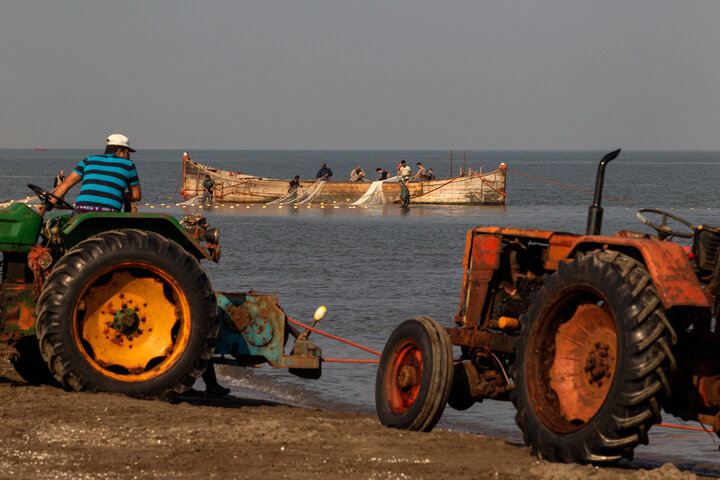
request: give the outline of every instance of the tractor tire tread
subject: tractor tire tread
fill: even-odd
[[[213,351],[218,330],[216,300],[209,280],[197,260],[177,244],[155,233],[134,229],[125,229],[105,232],[89,238],[77,244],[64,256],[45,282],[44,288],[38,299],[38,311],[37,330],[41,353],[53,375],[65,389],[77,391],[115,391],[140,398],[153,399],[157,398],[170,400],[191,386],[204,370]],[[106,254],[121,250],[150,251],[159,256],[172,258],[189,277],[195,279],[199,288],[193,293],[201,310],[193,322],[203,322],[198,330],[204,337],[195,344],[199,346],[198,358],[192,360],[192,368],[186,369],[172,385],[155,385],[147,391],[136,390],[123,392],[123,385],[96,384],[76,365],[68,360],[68,347],[62,339],[64,301],[71,295],[72,280],[81,276],[85,267],[100,261]]]
[[[617,251],[597,250],[580,254],[571,263],[561,263],[555,273],[544,277],[542,289],[531,295],[531,305],[527,313],[522,316],[520,336],[515,342],[516,360],[510,367],[517,386],[511,393],[511,398],[517,409],[516,422],[523,432],[523,436],[535,453],[549,459],[583,463],[605,463],[632,457],[633,447],[647,439],[647,432],[652,425],[660,421],[659,400],[672,394],[666,379],[676,364],[670,345],[674,344],[675,333],[666,318],[656,290],[644,265],[636,260]],[[532,324],[542,308],[538,305],[551,300],[554,291],[583,282],[591,281],[592,277],[615,280],[607,281],[617,304],[623,306],[618,333],[618,342],[624,342],[625,368],[617,371],[609,398],[595,416],[588,421],[588,426],[565,436],[554,432],[544,425],[535,414],[526,393],[517,384],[524,382],[522,366],[525,356],[531,354],[522,350],[528,342]]]

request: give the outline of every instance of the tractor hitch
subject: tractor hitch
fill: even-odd
[[[225,363],[235,365],[254,365],[265,362],[274,367],[286,367],[291,373],[304,378],[318,379],[321,374],[322,353],[321,349],[308,341],[309,331],[301,332],[290,325],[284,312],[278,304],[276,295],[259,293],[252,291],[245,293],[216,292],[219,318],[219,331],[215,351],[215,355],[222,355],[222,359],[212,359],[218,363]],[[284,354],[285,347],[290,336],[296,338],[289,356]],[[316,311],[316,324],[319,319]],[[232,358],[224,357],[229,354]]]

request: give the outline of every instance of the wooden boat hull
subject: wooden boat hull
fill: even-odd
[[[289,180],[261,178],[218,169],[192,161],[186,154],[183,159],[182,196],[187,199],[202,194],[201,184],[207,174],[217,183],[214,194],[216,201],[223,203],[266,203],[287,195]],[[502,164],[499,169],[485,174],[469,173],[455,178],[426,181],[407,182],[412,204],[481,205],[505,205],[505,192],[506,170]],[[329,181],[324,185],[319,195],[312,203],[349,203],[358,200],[370,188],[371,182]],[[382,183],[383,195],[387,204],[399,201],[400,183]],[[315,182],[311,180],[301,180],[300,184],[299,195],[312,188]]]

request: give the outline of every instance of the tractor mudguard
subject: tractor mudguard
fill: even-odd
[[[9,252],[21,252],[28,253],[32,247],[36,244],[42,224],[42,217],[36,212],[25,204],[17,203],[13,203],[5,207],[0,208],[0,251]]]
[[[107,231],[121,229],[135,229],[157,233],[180,244],[183,248],[198,259],[203,258],[218,261],[196,241],[180,224],[175,218],[167,214],[153,213],[86,213],[71,218],[61,232],[68,250],[78,243],[96,234]]]
[[[627,238],[615,236],[579,236],[568,253],[568,258],[574,257],[577,253],[597,249],[608,249],[621,251],[642,260],[648,270],[657,289],[659,298],[666,310],[676,306],[687,306],[708,308],[712,307],[710,299],[705,295],[683,247],[673,242],[641,238]],[[633,250],[639,255],[632,255]]]
[[[468,230],[463,263],[464,273],[460,307],[454,321],[459,325],[476,322],[486,306],[489,284],[499,266],[503,243],[519,240],[544,245],[543,270],[550,272],[557,270],[560,263],[573,259],[578,253],[598,249],[615,249],[636,258],[645,264],[658,291],[660,300],[666,309],[676,306],[687,306],[708,308],[710,304],[682,247],[674,242],[660,241],[653,237],[622,232],[615,236],[592,236],[542,230],[495,227],[481,227]]]

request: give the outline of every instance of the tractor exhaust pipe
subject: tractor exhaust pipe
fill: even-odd
[[[601,230],[603,211],[602,207],[600,206],[602,194],[605,168],[608,163],[618,157],[622,149],[618,149],[605,155],[599,163],[596,179],[596,184],[594,192],[594,200],[592,205],[589,209],[588,216],[586,234],[589,235],[599,235]]]

